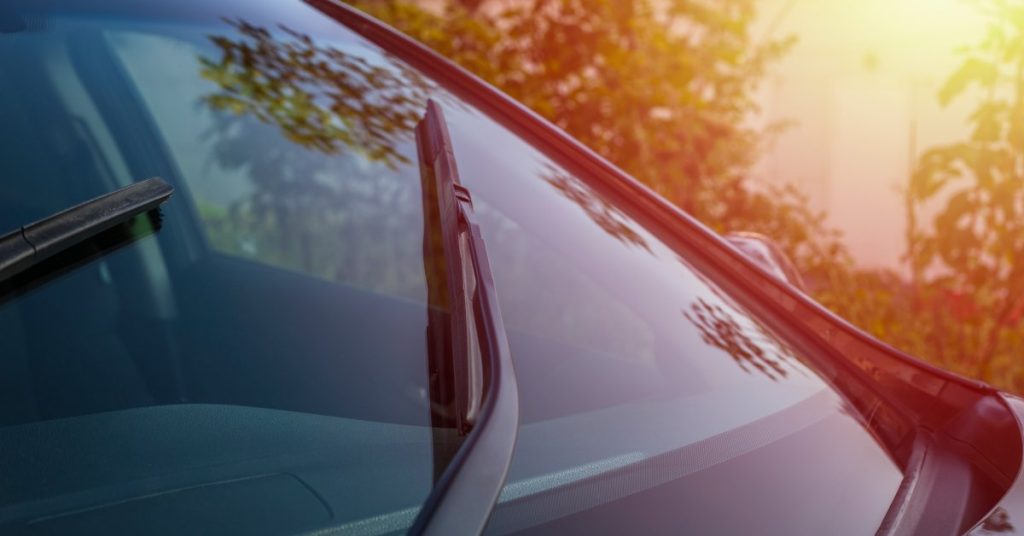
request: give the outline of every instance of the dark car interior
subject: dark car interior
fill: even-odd
[[[432,484],[429,407],[419,391],[426,386],[425,306],[215,253],[204,246],[182,183],[175,195],[161,213],[158,227],[147,215],[0,284],[0,426],[0,526],[5,533],[48,533],[74,531],[190,533],[201,532],[292,533],[418,505]],[[110,151],[82,119],[65,109],[45,67],[55,54],[29,33],[0,47],[5,74],[0,81],[0,158],[4,163],[4,179],[0,186],[0,233],[119,186],[103,154]],[[175,181],[168,158],[145,158],[162,150],[137,108],[118,91],[116,80],[93,80],[104,96],[94,102],[119,108],[108,127],[119,143],[132,177],[138,180],[158,174]],[[105,59],[82,48],[70,64],[82,72],[106,73],[93,67]],[[150,526],[156,518],[180,520],[181,525]]]

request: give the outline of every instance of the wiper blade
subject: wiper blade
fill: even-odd
[[[154,209],[167,200],[173,194],[173,187],[160,178],[151,178],[95,198],[9,232],[0,237],[0,282],[30,268],[40,262],[72,247],[96,235],[127,221],[136,216]]]
[[[425,244],[430,315],[432,402],[451,412],[440,420],[466,437],[437,481],[410,532],[417,534],[478,534],[483,530],[505,481],[518,429],[518,395],[507,337],[498,305],[496,291],[483,239],[475,216],[471,193],[460,181],[446,123],[440,106],[431,99],[424,118],[416,129],[424,196]],[[439,254],[444,261],[443,270],[435,261]],[[437,312],[448,309],[447,317]],[[439,357],[448,357],[441,363],[436,362]]]

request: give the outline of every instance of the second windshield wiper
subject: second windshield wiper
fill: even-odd
[[[440,104],[431,100],[416,132],[423,185],[424,211],[424,250],[429,306],[428,346],[430,351],[431,396],[436,430],[449,430],[465,438],[451,447],[456,452],[442,452],[442,471],[410,531],[415,534],[479,534],[484,528],[507,476],[518,428],[518,396],[508,342],[498,305],[496,290],[481,232],[476,220],[471,192],[461,184],[447,127]],[[435,449],[448,450],[440,441]]]
[[[137,216],[154,209],[167,200],[173,193],[174,188],[160,178],[151,178],[125,187],[58,212],[41,220],[23,226],[0,236],[0,282],[32,267],[40,262]]]

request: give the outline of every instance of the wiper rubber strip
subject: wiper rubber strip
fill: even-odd
[[[74,206],[0,236],[0,282],[5,280],[56,254],[66,250],[100,233],[127,221],[136,216],[156,208],[168,199],[174,191],[173,187],[160,178],[150,178]]]
[[[440,104],[430,99],[424,118],[416,128],[421,170],[425,181],[432,180],[435,187],[447,275],[451,320],[451,353],[458,426],[469,433],[464,442],[436,483],[411,528],[411,534],[449,535],[454,534],[480,534],[485,527],[506,479],[517,435],[519,414],[518,394],[509,345],[498,305],[496,289],[484,243],[475,215],[470,191],[461,184],[447,127]],[[479,342],[479,357],[475,356],[471,340]]]

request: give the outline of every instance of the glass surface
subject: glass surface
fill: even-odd
[[[422,202],[413,131],[425,108],[427,80],[345,32],[340,25],[303,4],[138,6],[106,2],[54,4],[53,9],[3,1],[4,12],[24,19],[25,31],[0,34],[0,233],[150,176],[161,176],[177,189],[158,217],[142,217],[0,285],[0,474],[0,525],[34,522],[59,531],[100,526],[132,533],[181,518],[168,532],[297,532],[385,515],[409,523],[460,441],[451,430],[436,428],[429,391]]]
[[[695,254],[673,246],[572,171],[471,109],[453,106],[449,114],[454,148],[463,180],[474,193],[495,276],[515,363],[521,398],[521,427],[510,476],[489,528],[492,533],[516,532],[753,533],[771,526],[771,532],[790,534],[855,533],[876,531],[903,477],[898,467],[865,428],[855,410],[810,367],[804,358],[687,260]]]
[[[899,485],[901,473],[844,400],[797,352],[692,263],[693,254],[654,233],[641,215],[625,213],[592,179],[545,154],[428,78],[302,3],[186,2],[145,6],[126,1],[56,2],[45,12],[28,2],[0,0],[24,21],[25,29],[0,38],[0,84],[0,229],[8,229],[145,177],[160,175],[178,188],[158,219],[140,218],[118,236],[101,238],[0,286],[0,425],[0,473],[10,477],[0,491],[0,524],[49,523],[52,530],[106,526],[130,531],[178,519],[196,532],[215,525],[240,532],[293,532],[334,525],[373,534],[406,528],[451,454],[451,439],[432,427],[421,189],[412,132],[430,95],[444,106],[462,179],[474,194],[520,383],[521,427],[512,469],[490,530],[747,532],[767,527],[782,534],[874,531]]]

